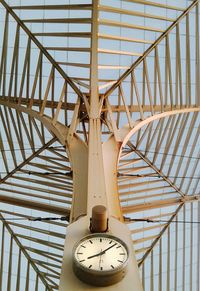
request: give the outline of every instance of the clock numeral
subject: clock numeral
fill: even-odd
[[[90,240],[88,241],[92,244],[94,243]]]
[[[79,252],[76,254],[80,255],[84,254]]]
[[[91,265],[88,267],[91,268],[93,266]]]
[[[118,255],[125,255],[125,253],[121,253]]]
[[[85,246],[81,245],[81,247],[86,248]]]
[[[102,242],[102,239],[100,237],[100,242]]]
[[[121,248],[121,246],[117,246],[116,248],[119,249],[117,248]]]
[[[101,267],[101,270],[103,270],[103,267]]]
[[[78,262],[80,262],[80,263],[85,261],[85,259]]]
[[[110,245],[112,243],[112,239],[109,243]]]
[[[114,266],[112,265],[111,266],[114,270]]]
[[[123,263],[123,261],[119,260],[117,260],[118,262]]]

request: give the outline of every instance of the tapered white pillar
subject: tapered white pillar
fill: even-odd
[[[118,195],[117,182],[117,164],[120,147],[113,137],[110,137],[109,140],[102,144],[100,138],[94,137],[99,131],[98,126],[94,126],[94,132],[91,134],[88,148],[79,138],[74,138],[69,148],[72,163],[74,184],[74,198],[71,213],[71,224],[67,227],[67,231],[60,284],[60,291],[96,290],[123,291],[121,290],[132,291],[143,291],[142,287],[130,232],[126,225],[123,222]],[[73,271],[73,258],[72,254],[74,246],[77,242],[90,233],[90,220],[92,212],[92,207],[99,204],[104,205],[108,211],[109,226],[108,233],[119,238],[127,244],[130,255],[128,263],[128,270],[126,276],[119,282],[113,285],[105,287],[96,287],[84,283],[77,278]]]

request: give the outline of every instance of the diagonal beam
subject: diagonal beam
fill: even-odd
[[[131,142],[128,142],[128,146],[132,149],[133,149],[135,153],[149,165],[149,167],[151,167],[158,175],[162,177],[162,179],[168,183],[175,191],[183,197],[184,195],[185,197],[185,193],[184,193],[174,184],[173,183],[169,178],[165,176],[163,172],[158,169],[149,159],[138,150],[137,151],[136,147],[131,144]]]
[[[186,195],[182,198],[175,198],[159,200],[155,200],[151,202],[149,202],[133,205],[125,206],[124,205],[122,209],[124,214],[128,214],[131,213],[131,214],[145,211],[153,209],[164,208],[168,207],[173,206],[179,205],[183,203],[191,203],[195,202],[200,201],[200,195],[198,194],[194,195]]]
[[[0,203],[4,203],[13,205],[30,209],[33,209],[38,211],[42,211],[50,213],[55,214],[62,216],[67,216],[67,219],[69,219],[70,211],[71,210],[65,207],[60,207],[53,205],[48,204],[34,201],[33,200],[21,199],[12,197],[5,195],[0,195]]]
[[[143,53],[143,55],[136,60],[129,69],[126,70],[121,76],[105,93],[105,98],[112,94],[112,93],[124,80],[129,74],[133,72],[136,67],[146,58],[161,41],[169,34],[184,17],[199,3],[199,0],[195,0],[171,25],[167,28],[153,44]]]
[[[130,2],[146,5],[154,7],[163,8],[173,10],[180,11],[184,11],[184,9],[180,7],[166,4],[161,2],[161,3],[152,1],[144,0],[126,0],[126,2]]]
[[[18,171],[36,157],[47,148],[57,140],[56,136],[55,138],[54,136],[49,142],[43,145],[40,149],[35,152],[28,158],[21,163],[9,173],[2,179],[0,180],[0,184],[2,184],[11,177]]]
[[[85,98],[82,93],[72,80],[64,71],[53,58],[38,40],[27,27],[23,22],[16,14],[13,10],[4,0],[0,0],[0,5],[1,3],[4,7],[10,14],[15,20],[19,25],[26,33],[35,44],[50,62],[54,67],[67,82],[72,88],[78,96],[82,98],[84,100]]]
[[[183,207],[184,203],[182,203],[177,209],[170,219],[169,219],[168,223],[164,226],[162,230],[158,236],[153,242],[151,245],[151,246],[144,255],[140,261],[138,265],[139,265],[139,267],[143,264],[145,260],[151,252],[155,246],[158,242],[169,227],[174,218],[175,218]]]

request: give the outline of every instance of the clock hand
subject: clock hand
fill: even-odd
[[[110,249],[116,245],[118,244],[116,242],[115,244],[102,251],[101,254],[105,254],[106,251]]]
[[[101,251],[100,253],[87,257],[87,259],[90,259],[101,255],[102,253]]]
[[[116,245],[118,244],[116,242],[115,244],[102,251],[99,253],[88,257],[87,259],[89,259],[99,256],[103,254],[105,254],[106,251],[110,249]]]
[[[101,256],[103,255],[100,255],[99,262],[99,269],[102,267],[100,266],[101,264]],[[102,250],[101,251],[102,253]]]

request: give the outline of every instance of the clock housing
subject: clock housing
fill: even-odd
[[[73,250],[73,266],[74,272],[79,279],[89,284],[99,286],[106,286],[111,285],[118,282],[123,279],[126,273],[129,255],[129,251],[127,245],[119,238],[109,234],[103,233],[96,233],[87,236],[81,239],[75,246]]]

